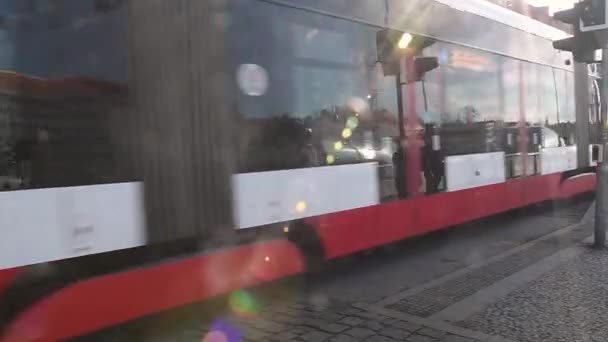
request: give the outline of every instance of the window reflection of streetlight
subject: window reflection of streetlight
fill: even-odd
[[[360,153],[362,154],[364,158],[369,160],[377,158],[376,157],[376,152],[374,149],[364,148],[362,149],[360,149]]]
[[[413,38],[411,34],[408,33],[404,33],[401,37],[398,43],[398,47],[401,49],[405,49],[408,48],[408,47],[411,42]]]

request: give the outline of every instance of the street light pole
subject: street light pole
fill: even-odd
[[[602,132],[603,154],[603,159],[597,170],[596,208],[595,215],[594,240],[594,247],[599,248],[604,248],[606,239],[606,230],[608,227],[608,48],[604,48],[602,51],[601,75],[602,73],[601,106]]]

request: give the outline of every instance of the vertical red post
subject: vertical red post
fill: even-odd
[[[419,123],[418,115],[416,111],[416,83],[415,56],[413,51],[406,50],[402,58],[402,78],[405,82],[401,89],[404,98],[407,99],[407,109],[405,105],[403,110],[408,112],[404,112],[404,126],[406,146],[405,167],[406,187],[409,197],[415,197],[422,195],[421,190],[422,181],[421,176],[422,167],[421,158],[421,153],[422,141],[420,133],[422,128]]]

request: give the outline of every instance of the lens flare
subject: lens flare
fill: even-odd
[[[203,342],[241,342],[242,340],[241,334],[235,327],[228,323],[224,321],[220,320],[216,320],[212,322],[209,331],[202,339]]]
[[[238,290],[229,295],[229,306],[232,312],[240,316],[250,317],[255,315],[259,310],[260,306],[254,297],[244,290]]]
[[[359,119],[356,117],[350,117],[347,119],[346,126],[346,127],[352,130],[353,129],[357,128],[359,124]]]
[[[347,128],[345,128],[342,132],[342,137],[346,139],[351,137],[352,136],[352,132],[351,129]]]
[[[340,141],[338,141],[334,143],[334,148],[337,152],[338,151],[342,150],[343,146],[343,143]]]
[[[203,338],[203,342],[229,342],[228,338],[223,332],[219,331],[211,331]]]
[[[354,97],[348,100],[348,106],[353,112],[360,113],[365,111],[368,109],[368,105],[367,101],[361,98],[357,97]]]
[[[329,154],[328,156],[327,154],[326,160],[327,164],[329,164],[330,165],[335,163],[335,157],[333,155]]]

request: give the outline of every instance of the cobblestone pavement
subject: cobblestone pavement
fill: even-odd
[[[465,273],[405,298],[389,306],[390,308],[422,317],[427,317],[473,294],[482,289],[491,285],[540,260],[553,254],[567,246],[574,244],[588,236],[590,231],[589,226],[585,225],[561,235],[554,236],[534,243],[518,252],[488,263],[478,268]]]
[[[429,327],[390,317],[348,305],[316,305],[296,300],[286,302],[281,299],[281,303],[273,304],[258,312],[242,315],[231,313],[218,316],[214,318],[206,317],[193,319],[193,316],[184,314],[175,320],[185,319],[189,320],[180,324],[190,328],[162,333],[153,329],[140,330],[135,334],[131,334],[127,339],[153,341],[186,341],[227,342],[240,341],[263,342],[275,341],[282,342],[347,342],[352,341],[391,342],[403,341],[408,342],[474,342],[478,340],[439,330]],[[120,340],[126,340],[124,334]],[[166,320],[161,324],[167,324]]]
[[[384,342],[399,341],[422,342],[434,342],[438,341],[455,342],[471,342],[475,340],[405,321],[385,316],[350,306],[343,306],[331,307],[304,305],[295,303],[284,305],[278,305],[270,308],[258,318],[252,320],[242,319],[228,319],[243,332],[246,340],[253,341],[295,341],[314,342],[329,341],[336,342],[359,341]]]
[[[463,327],[482,331],[489,334],[504,336],[521,342],[554,341],[608,341],[608,251],[586,251],[578,257],[539,278],[491,305],[481,312],[457,324]]]

